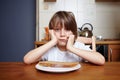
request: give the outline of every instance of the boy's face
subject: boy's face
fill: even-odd
[[[58,24],[58,26],[54,28],[55,35],[58,40],[58,45],[61,46],[66,46],[67,44],[68,39],[70,35],[74,35],[73,34],[71,30],[67,30],[63,27],[60,27]]]

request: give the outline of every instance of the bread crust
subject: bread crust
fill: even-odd
[[[69,68],[74,67],[80,63],[78,62],[60,62],[48,61],[41,61],[40,60],[39,65],[46,67],[56,67],[56,68],[60,67]]]

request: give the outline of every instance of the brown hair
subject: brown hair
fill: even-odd
[[[63,11],[59,11],[55,13],[51,19],[49,23],[49,29],[54,29],[59,23],[60,25],[60,26],[65,28],[67,30],[71,30],[75,36],[76,39],[77,37],[77,26],[74,15],[72,12]]]

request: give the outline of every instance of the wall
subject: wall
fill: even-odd
[[[95,24],[96,15],[95,17],[96,14],[95,9],[95,4],[94,0],[56,0],[56,2],[44,2],[44,0],[38,0],[39,2],[39,30],[38,35],[39,33],[38,37],[39,35],[39,40],[43,39],[44,37],[44,27],[48,26],[49,21],[53,14],[57,11],[61,10],[72,11],[75,15],[78,27],[81,27],[84,23],[89,22],[87,23],[92,23],[93,27]]]
[[[0,61],[23,61],[23,56],[30,50],[34,48],[35,34],[35,29],[36,17],[35,19],[36,15],[35,16],[36,12],[36,1],[34,0],[0,0]]]
[[[43,2],[43,0],[38,0],[39,2],[39,16],[38,14],[39,19],[38,26],[37,26],[39,29],[37,37],[37,40],[40,40],[44,38],[44,27],[48,26],[49,21],[53,14],[57,11],[61,10],[72,11],[75,15],[78,27],[80,27],[85,23],[91,23],[94,27],[93,33],[95,37],[96,36],[102,35],[104,39],[105,38],[120,38],[120,27],[119,25],[120,17],[117,16],[120,16],[120,12],[119,7],[120,9],[120,3],[108,3],[110,2],[103,3],[99,3],[97,2],[96,4],[95,0],[58,0],[55,2]]]
[[[108,3],[98,2],[100,3],[96,3],[96,22],[97,20],[96,25],[97,27],[95,29],[95,34],[102,35],[103,35],[104,38],[120,38],[120,1],[119,3],[115,3],[107,2]]]

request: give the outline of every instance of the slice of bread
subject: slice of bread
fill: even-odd
[[[48,61],[41,61],[40,60],[39,65],[46,67],[56,67],[56,68],[60,67],[69,68],[74,67],[78,64],[80,63],[78,62],[60,62]]]

